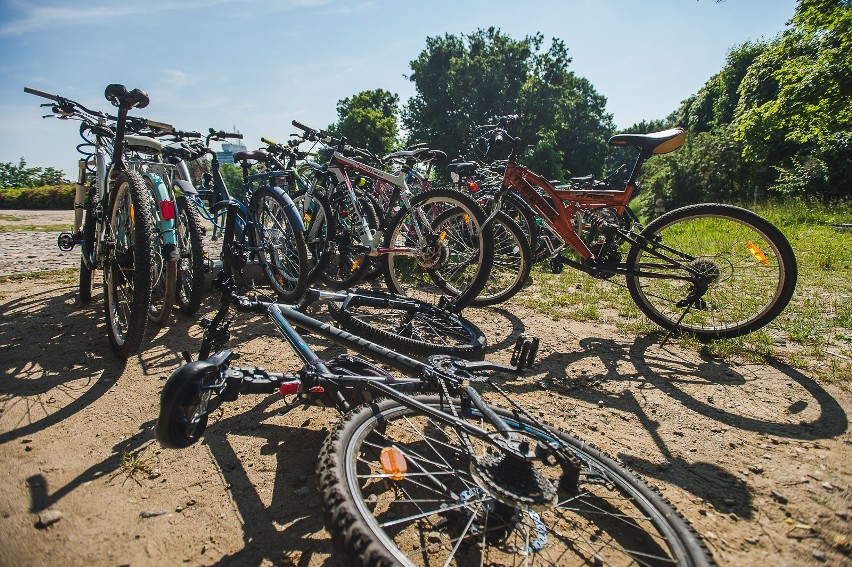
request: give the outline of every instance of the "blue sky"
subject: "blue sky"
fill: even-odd
[[[40,119],[39,99],[23,93],[24,85],[66,96],[98,109],[109,109],[102,95],[105,85],[116,82],[148,91],[152,104],[141,114],[185,129],[236,128],[245,134],[249,148],[260,146],[260,136],[284,139],[292,132],[291,119],[321,128],[336,120],[336,101],[366,89],[383,88],[399,94],[403,102],[415,93],[406,77],[410,62],[424,49],[427,36],[467,33],[494,25],[516,39],[541,31],[548,44],[552,36],[564,40],[573,59],[570,69],[589,80],[606,99],[617,126],[625,127],[643,119],[664,118],[723,66],[727,50],[743,41],[773,38],[794,14],[795,0],[550,0],[429,0],[417,3],[403,0],[88,0],[84,2],[29,0],[0,0],[0,162],[16,162],[22,156],[30,166],[53,166],[70,173],[76,168],[78,135],[74,124]]]

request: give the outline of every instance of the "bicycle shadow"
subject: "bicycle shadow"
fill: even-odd
[[[0,382],[0,425],[5,431],[0,434],[0,444],[32,434],[59,423],[92,404],[107,392],[121,375],[126,363],[112,354],[102,319],[101,304],[94,300],[85,306],[76,303],[77,287],[50,289],[0,303],[4,316],[0,322],[0,347],[3,378]],[[33,344],[42,347],[35,350]]]
[[[717,463],[688,460],[672,452],[660,432],[661,422],[648,414],[635,396],[651,389],[671,400],[672,404],[660,404],[675,413],[688,411],[738,431],[804,440],[836,437],[848,429],[848,417],[837,401],[817,383],[799,372],[774,361],[767,365],[755,365],[761,373],[754,375],[747,365],[739,366],[706,356],[690,355],[675,348],[661,348],[655,335],[637,337],[632,343],[600,338],[586,338],[579,341],[582,350],[569,353],[552,353],[536,363],[532,371],[544,372],[544,378],[537,376],[535,381],[519,380],[512,384],[513,392],[540,392],[542,385],[555,392],[586,404],[635,416],[639,421],[639,429],[648,435],[664,459],[662,464],[652,461],[646,452],[624,451],[617,456],[644,476],[657,478],[710,502],[715,508],[751,518],[753,497],[748,483]],[[777,390],[777,383],[797,385],[786,413],[769,404],[754,403],[769,391]],[[585,359],[592,359],[599,364],[600,371],[584,376],[568,376],[568,368]],[[791,424],[790,419],[807,414],[814,417]]]

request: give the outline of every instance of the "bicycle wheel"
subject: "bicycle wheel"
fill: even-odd
[[[149,320],[155,323],[164,323],[170,314],[175,300],[175,291],[178,271],[177,262],[165,259],[161,248],[155,246],[152,261],[152,283],[151,300],[149,306]]]
[[[507,215],[501,211],[495,216],[492,226],[494,245],[494,256],[490,274],[482,291],[470,304],[474,306],[487,306],[501,303],[513,297],[526,283],[530,274],[532,262],[532,255],[527,237],[516,223]]]
[[[87,194],[82,231],[80,271],[79,276],[79,299],[81,303],[87,303],[91,300],[92,292],[92,275],[93,269],[89,268],[84,257],[87,254],[91,256],[94,247],[95,233],[95,220],[93,210],[93,205],[96,198],[96,193],[94,188],[90,187]]]
[[[253,195],[253,211],[256,222],[255,226],[258,246],[262,248],[265,257],[264,271],[272,286],[281,300],[285,302],[294,301],[302,297],[307,286],[308,276],[307,251],[303,233],[294,229],[286,212],[288,205],[282,197],[268,188],[263,188]]]
[[[298,191],[291,196],[297,209],[302,216],[305,227],[304,235],[307,249],[309,270],[308,281],[313,282],[317,280],[329,262],[331,257],[330,243],[335,241],[336,225],[328,203],[324,196],[315,193],[310,197],[310,202],[306,202],[307,196],[307,191]]]
[[[560,483],[561,466],[549,466],[539,458],[507,471],[506,461],[485,452],[488,445],[476,437],[468,448],[454,428],[390,400],[357,408],[328,436],[320,452],[317,475],[328,531],[343,563],[352,566],[427,565],[661,565],[704,566],[713,564],[700,540],[668,503],[621,464],[576,437],[537,424],[515,412],[492,408],[521,439],[542,445],[560,439],[581,462],[578,480]],[[499,436],[480,412],[455,402],[455,411],[462,418]],[[414,397],[416,401],[450,414],[450,402],[434,397]],[[547,505],[521,505],[539,490],[555,496]],[[519,482],[520,473],[531,482]]]
[[[649,250],[635,244],[628,253],[627,264],[630,269],[671,276],[670,278],[627,276],[627,287],[638,308],[654,322],[667,329],[679,328],[694,334],[701,340],[737,337],[764,326],[780,313],[792,297],[797,279],[797,266],[794,253],[786,238],[775,226],[753,212],[733,206],[717,204],[701,204],[676,209],[657,218],[640,233]],[[661,259],[655,253],[677,260],[676,264]]]
[[[152,237],[153,233],[150,196],[142,178],[137,172],[122,171],[117,175],[112,185],[109,212],[109,224],[107,237],[112,245],[107,251],[104,266],[104,285],[106,326],[113,351],[122,358],[127,358],[136,353],[140,348],[148,318],[152,281]]]
[[[377,230],[378,224],[375,212],[366,200],[358,199],[352,204],[345,186],[339,186],[330,197],[329,202],[336,225],[335,237],[331,248],[328,262],[320,275],[321,281],[332,290],[340,290],[355,286],[362,280],[370,266],[371,260],[361,238],[361,218],[365,219],[371,232]]]
[[[329,303],[329,310],[343,329],[389,348],[399,349],[417,355],[445,354],[469,358],[482,358],[487,340],[484,334],[476,325],[456,314],[410,298],[397,297],[381,292],[370,292],[359,290],[342,303]]]
[[[472,198],[455,189],[431,189],[412,198],[410,209],[401,209],[390,223],[385,234],[384,247],[393,251],[383,256],[386,285],[391,292],[412,297],[431,304],[438,304],[442,296],[450,296],[456,308],[461,309],[474,300],[486,283],[493,262],[494,248],[491,227],[482,230],[485,214]],[[459,212],[447,217],[453,221],[444,222],[439,228],[434,221],[449,210]]]
[[[221,377],[213,365],[205,361],[195,361],[182,366],[172,374],[161,391],[160,411],[154,430],[157,439],[165,448],[186,448],[199,440],[207,425],[213,393],[211,386],[217,383]]]
[[[192,315],[199,309],[204,296],[205,274],[202,234],[198,213],[194,205],[188,201],[185,196],[176,197],[177,215],[176,229],[179,255],[176,291],[176,299],[181,312],[186,315]]]

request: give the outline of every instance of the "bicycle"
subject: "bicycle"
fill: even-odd
[[[321,131],[312,129],[294,120],[293,125],[304,132],[303,139],[327,145],[319,154],[327,163],[325,170],[333,173],[338,183],[335,189],[329,188],[332,203],[338,203],[339,211],[347,214],[337,216],[335,220],[346,219],[346,224],[338,223],[336,240],[333,244],[340,288],[355,285],[369,268],[367,259],[374,258],[381,260],[387,288],[394,293],[411,296],[435,304],[449,296],[455,309],[461,309],[474,299],[485,284],[493,258],[492,232],[483,225],[485,215],[479,206],[467,195],[448,188],[434,189],[413,196],[406,179],[411,169],[405,164],[398,174],[391,174],[349,157],[355,149]],[[369,201],[358,197],[349,170],[391,186],[392,192],[389,201],[396,208],[385,211],[381,227],[370,226],[379,219],[369,219]],[[459,215],[439,216],[447,211],[461,211]],[[431,150],[415,150],[424,159]]]
[[[560,565],[572,559],[589,563],[627,562],[703,566],[713,564],[701,540],[661,496],[619,463],[575,436],[546,425],[514,401],[494,379],[482,375],[483,371],[520,372],[535,359],[534,345],[522,339],[514,367],[439,355],[424,363],[316,320],[300,311],[314,298],[289,306],[238,295],[227,266],[242,264],[229,242],[236,210],[232,206],[225,238],[225,267],[216,281],[222,303],[214,318],[207,322],[198,360],[187,362],[173,373],[163,388],[155,433],[163,447],[184,448],[198,442],[205,431],[210,413],[243,394],[279,394],[293,399],[278,414],[306,405],[334,408],[344,415],[320,448],[316,477],[324,511],[324,518],[339,560],[347,565],[366,566],[411,564],[506,565],[519,562]],[[231,307],[238,312],[265,313],[304,364],[298,373],[268,372],[260,368],[231,366],[233,352],[224,348],[230,336],[226,320]],[[346,354],[325,362],[317,356],[295,329],[302,328],[390,366],[408,377],[396,376],[362,358]],[[475,386],[486,388],[508,405],[506,410],[487,404]]]
[[[118,110],[117,117],[92,110],[73,100],[28,87],[23,91],[53,101],[42,106],[50,107],[52,116],[81,121],[80,134],[84,141],[77,148],[85,157],[79,161],[75,200],[74,232],[61,234],[58,241],[59,248],[69,252],[78,243],[81,247],[79,296],[81,303],[91,300],[92,270],[103,269],[104,302],[107,332],[113,352],[120,357],[127,358],[139,351],[143,339],[151,299],[152,267],[153,204],[143,178],[124,163],[123,148],[128,111],[134,108],[145,108],[149,102],[148,96],[139,89],[128,90],[124,85],[112,84],[105,88],[105,96]],[[93,152],[83,151],[88,147],[94,148]]]
[[[685,132],[679,128],[647,134],[619,134],[609,139],[609,145],[634,147],[639,153],[623,189],[613,189],[608,181],[625,169],[624,165],[602,182],[589,177],[576,179],[573,187],[561,189],[517,161],[521,141],[509,133],[518,116],[501,117],[486,134],[487,144],[508,146],[509,152],[501,187],[495,196],[493,218],[504,194],[516,191],[542,219],[558,243],[550,249],[551,267],[556,274],[566,265],[603,280],[623,274],[633,302],[648,318],[670,332],[681,329],[702,340],[737,337],[763,327],[781,313],[793,295],[798,274],[794,251],[781,231],[760,216],[746,209],[724,204],[695,204],[667,212],[644,227],[628,205],[637,187],[637,180],[642,164],[652,156],[677,150],[685,141]],[[574,250],[580,260],[564,256],[563,250]]]
[[[285,301],[290,301],[300,298],[307,286],[309,270],[306,245],[304,237],[305,227],[292,199],[281,188],[274,184],[282,172],[272,171],[250,174],[251,162],[265,162],[269,155],[261,150],[253,152],[236,152],[233,160],[242,164],[245,193],[244,202],[232,198],[221,174],[218,156],[209,148],[211,140],[238,139],[243,135],[217,131],[211,128],[203,145],[199,143],[191,146],[189,160],[196,160],[211,154],[210,171],[200,191],[187,182],[181,184],[183,194],[196,208],[202,217],[210,221],[214,228],[214,238],[223,227],[221,223],[222,214],[207,208],[204,197],[213,205],[233,201],[238,204],[240,215],[237,224],[237,239],[250,255],[247,261],[254,261],[260,266],[278,297]],[[257,181],[267,182],[256,188]]]

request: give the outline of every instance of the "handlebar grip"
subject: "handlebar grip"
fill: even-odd
[[[270,146],[276,146],[279,145],[275,142],[267,138],[263,137],[261,137],[261,142],[266,144]]]
[[[168,133],[174,133],[176,128],[172,125],[149,119],[145,119],[148,126],[159,130]]]
[[[223,133],[225,132],[221,133],[221,137],[231,139],[243,139],[243,135],[240,133]]]
[[[306,132],[313,132],[315,131],[311,128],[301,123],[296,120],[293,120],[292,123],[293,126],[302,130]]]
[[[51,100],[58,101],[59,97],[55,95],[40,90],[24,86],[24,92],[30,94],[42,97]]]

